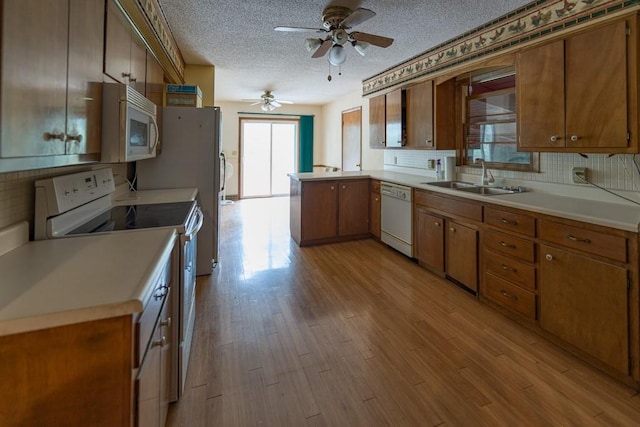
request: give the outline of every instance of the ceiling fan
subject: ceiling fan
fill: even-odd
[[[251,106],[256,105],[261,105],[262,111],[267,112],[273,111],[274,109],[282,106],[282,104],[293,104],[293,101],[277,100],[270,90],[265,90],[259,99],[243,99],[244,102],[252,102]]]
[[[308,51],[313,52],[312,58],[320,58],[329,52],[328,61],[335,66],[339,66],[346,61],[346,53],[343,47],[346,43],[350,43],[358,53],[364,56],[366,51],[370,45],[386,48],[395,41],[391,38],[356,31],[349,33],[347,30],[375,16],[375,12],[364,8],[351,9],[343,6],[329,6],[324,9],[322,16],[323,28],[313,28],[280,26],[274,27],[275,31],[296,32],[314,32],[327,35],[323,38],[309,38],[305,40],[305,45]]]

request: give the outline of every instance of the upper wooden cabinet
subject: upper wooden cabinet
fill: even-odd
[[[604,152],[637,152],[637,123],[637,78],[636,50],[637,42],[635,16],[579,33],[573,36],[522,51],[518,54],[516,64],[518,147],[519,151]]]
[[[396,89],[386,95],[386,147],[401,147],[405,145],[406,141],[406,115],[405,111],[406,107],[406,92],[402,89]]]
[[[104,15],[104,4],[101,0],[43,2],[36,0],[18,2],[2,2],[2,51],[1,112],[0,172],[62,165],[99,160],[102,104],[101,97]]]
[[[369,144],[370,148],[385,148],[386,144],[386,97],[384,94],[373,97],[369,99],[369,123],[370,129]]]
[[[133,86],[137,91],[144,95],[146,94],[145,79],[146,81],[146,50],[142,43],[132,29],[130,24],[126,20],[122,13],[113,1],[109,0],[107,9],[106,26],[105,54],[104,61],[104,72],[117,81]]]
[[[406,89],[407,140],[406,138],[406,146],[414,148],[430,148],[434,147],[433,107],[433,81],[425,81],[411,86]]]
[[[416,149],[455,149],[455,79],[436,85],[431,80],[418,83],[405,88],[400,88],[386,94],[370,98],[370,148],[401,147]]]

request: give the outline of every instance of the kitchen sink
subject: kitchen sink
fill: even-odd
[[[476,185],[471,183],[458,181],[435,181],[431,182],[424,182],[420,184],[424,184],[436,186],[445,188],[458,189],[470,188],[477,187]]]
[[[493,195],[512,194],[516,192],[515,190],[506,189],[494,187],[476,186],[472,186],[474,187],[457,188],[458,190],[476,194],[487,195]]]
[[[448,188],[460,191],[487,196],[519,193],[527,190],[521,187],[513,188],[487,187],[467,182],[457,181],[434,181],[432,182],[422,182],[421,184],[431,185],[444,188]]]

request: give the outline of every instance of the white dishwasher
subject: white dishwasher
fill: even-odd
[[[409,257],[413,257],[412,228],[412,191],[411,187],[404,186],[386,182],[381,182],[381,240],[386,244],[390,246]]]

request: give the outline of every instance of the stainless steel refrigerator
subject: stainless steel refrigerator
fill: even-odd
[[[204,223],[197,237],[197,250],[196,275],[211,274],[219,259],[219,237],[221,193],[224,187],[224,156],[221,150],[221,112],[219,107],[192,108],[188,107],[162,107],[162,118],[161,151],[155,158],[138,161],[136,165],[137,181],[137,188],[141,190],[171,188],[198,187],[198,201],[204,213]]]

